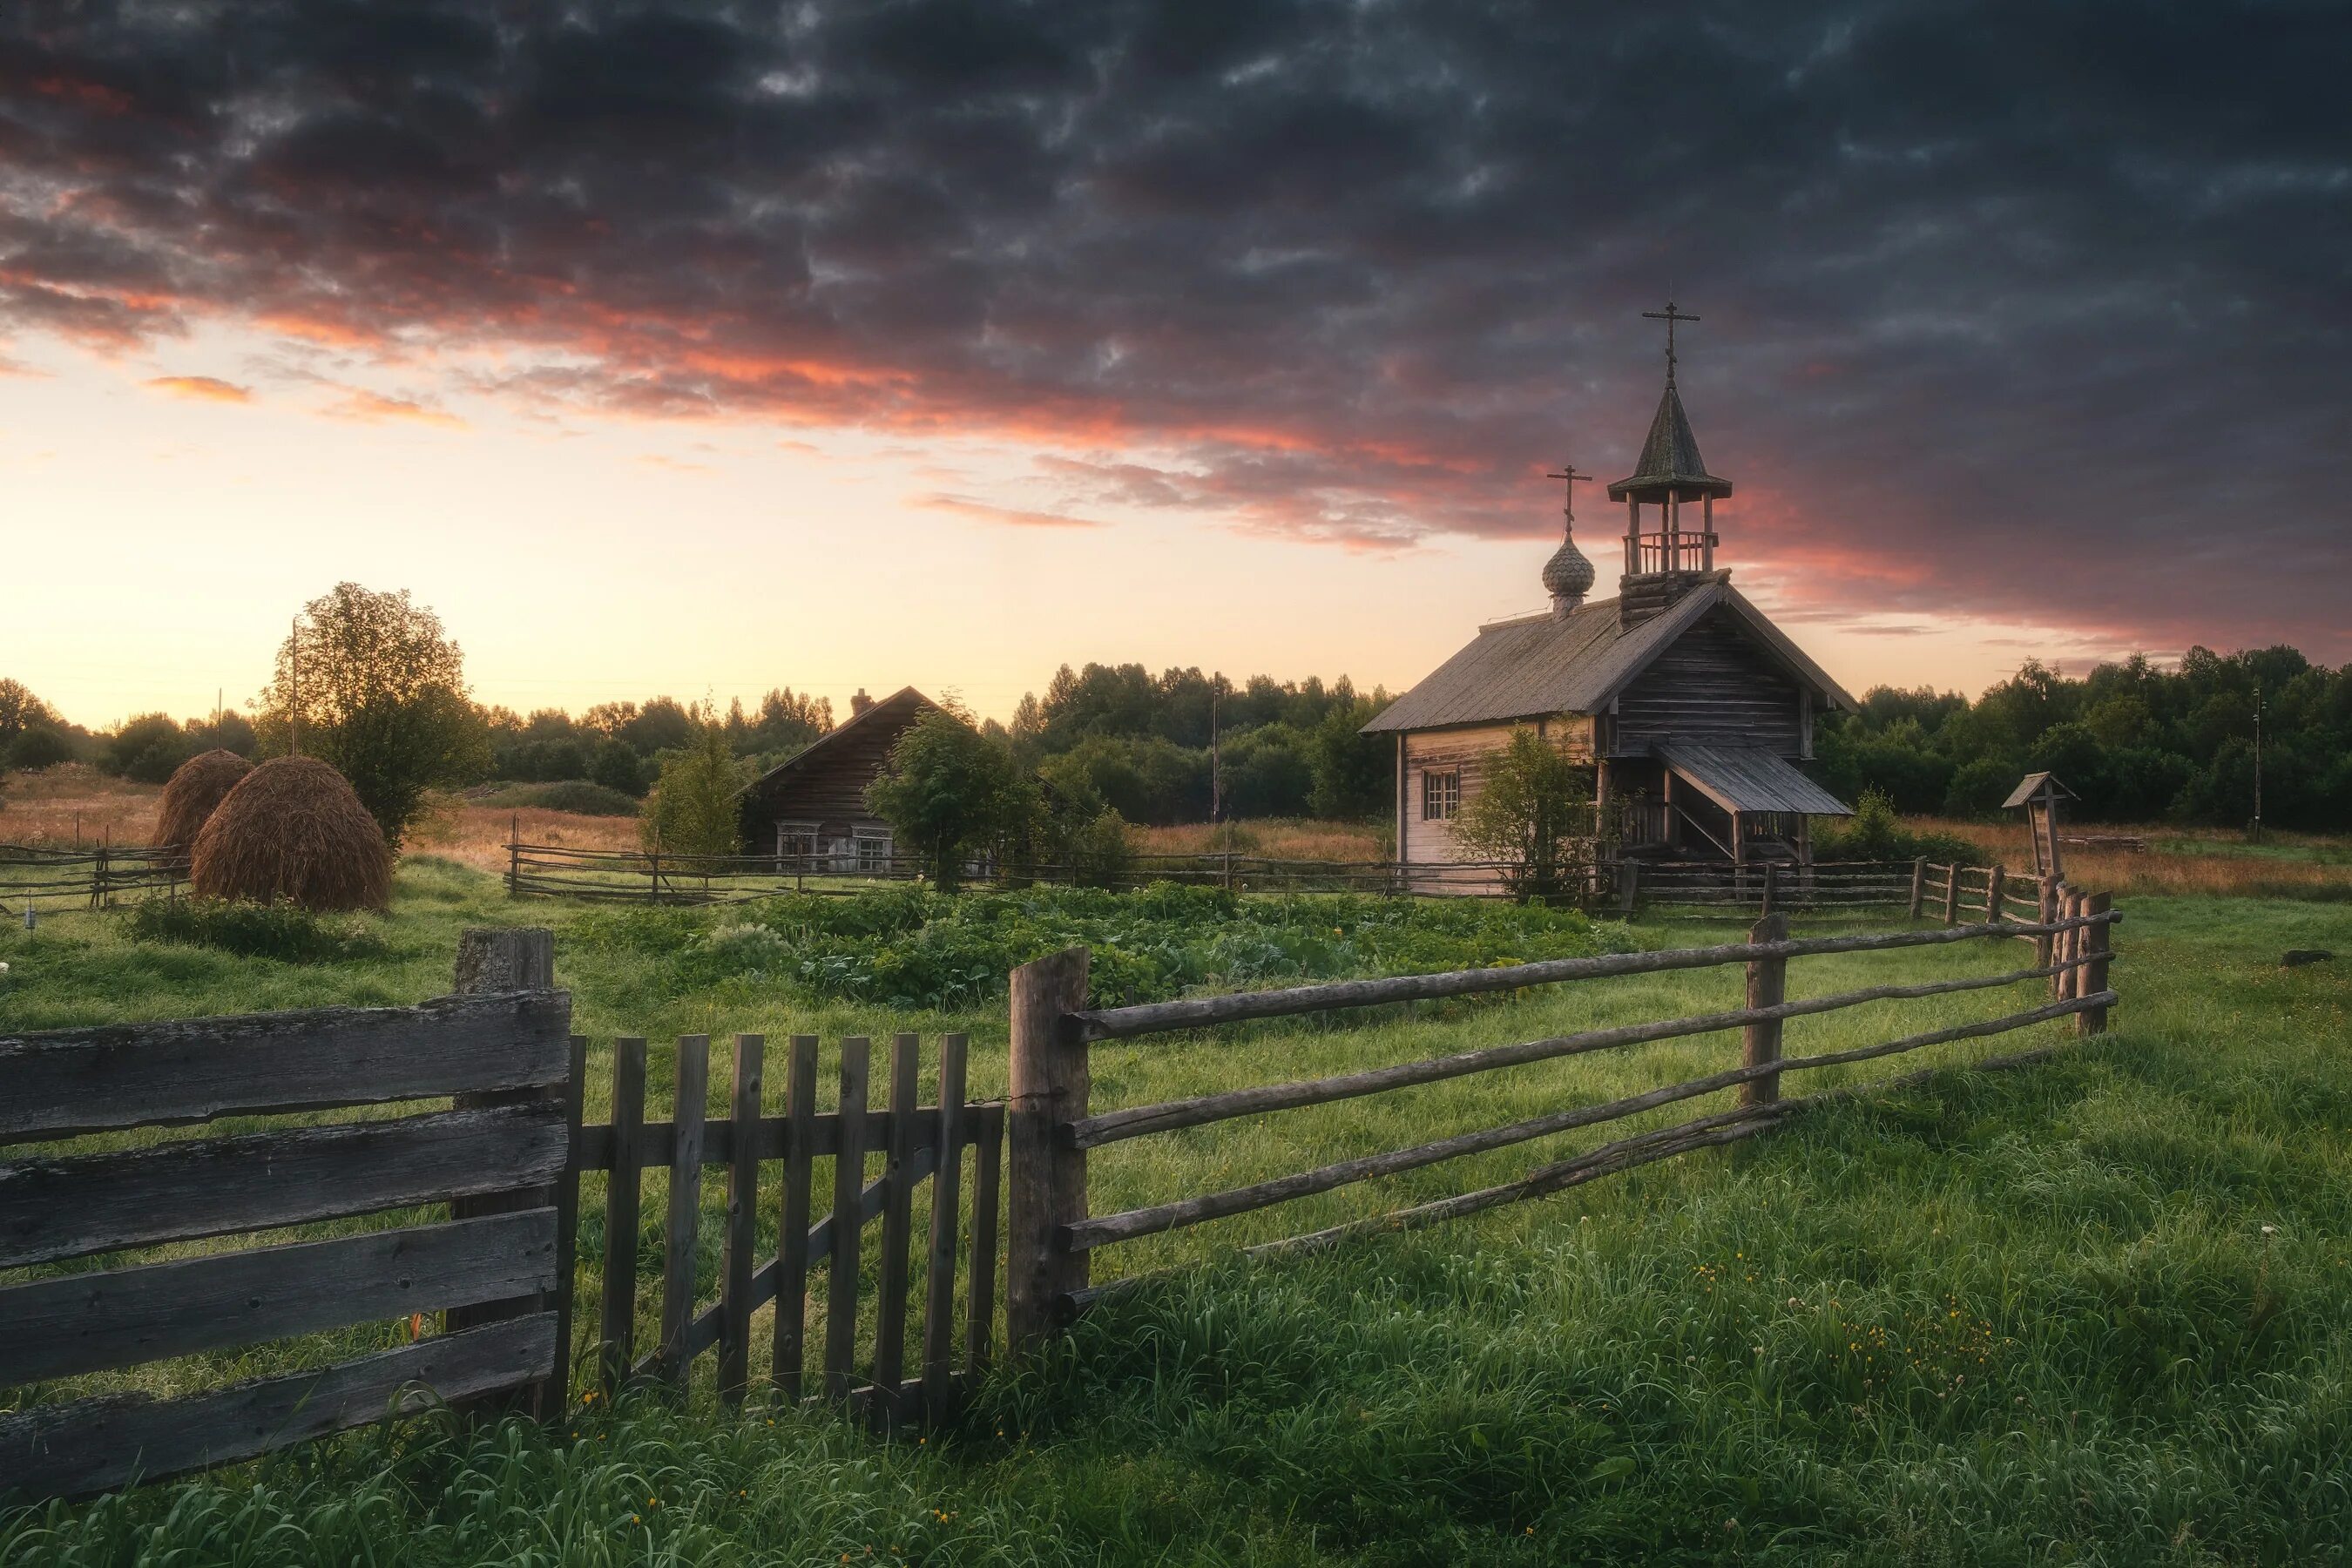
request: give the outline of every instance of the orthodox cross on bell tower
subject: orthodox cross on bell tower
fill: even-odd
[[[1551,596],[1553,617],[1561,619],[1580,605],[1595,581],[1595,569],[1573,542],[1573,484],[1593,477],[1576,469],[1571,462],[1563,462],[1562,468],[1545,477],[1563,481],[1563,542],[1543,568],[1542,582]]]
[[[1678,312],[1676,304],[1670,300],[1663,311],[1643,311],[1644,319],[1662,320],[1666,322],[1666,382],[1669,387],[1675,385],[1676,359],[1675,329],[1677,322],[1701,321],[1697,315]]]

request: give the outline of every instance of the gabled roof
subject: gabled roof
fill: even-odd
[[[871,704],[865,711],[853,715],[849,720],[822,735],[738,792],[739,797],[784,774],[801,769],[847,735],[879,722],[878,717],[887,711],[895,715],[917,716],[940,705],[910,685]]]
[[[1670,740],[1655,748],[1658,758],[1726,812],[1792,814],[1841,816],[1853,815],[1853,810],[1775,752],[1759,748],[1719,746]]]
[[[1733,489],[1730,481],[1708,474],[1688,419],[1673,381],[1669,379],[1645,440],[1634,474],[1607,487],[1611,500],[1664,499],[1669,493],[1681,500],[1729,497]]]
[[[2051,786],[2055,796],[2070,799],[2080,799],[2077,795],[2047,771],[2028,773],[2003,804],[2003,809],[2024,805],[2035,795],[2045,783]]]
[[[1728,609],[1827,705],[1852,710],[1855,701],[1727,582],[1728,573],[1717,572],[1660,614],[1629,627],[1622,626],[1617,600],[1586,604],[1560,618],[1546,614],[1489,625],[1468,645],[1365,726],[1360,732],[1375,733],[1601,711],[1616,693],[1685,631],[1718,605]]]

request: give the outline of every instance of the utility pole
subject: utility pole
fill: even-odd
[[[1212,678],[1211,745],[1212,758],[1212,786],[1211,822],[1223,821],[1223,801],[1221,763],[1221,698],[1223,680],[1220,671]]]
[[[289,693],[289,755],[299,756],[299,621],[298,616],[290,623]]]
[[[2253,741],[2254,773],[2253,814],[2252,837],[2259,843],[2263,835],[2262,693],[2258,684],[2254,689]]]

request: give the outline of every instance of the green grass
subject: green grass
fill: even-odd
[[[327,1443],[212,1477],[0,1521],[0,1562],[1128,1563],[2342,1563],[2352,1483],[2352,987],[2346,963],[2279,971],[2286,947],[2352,948],[2352,913],[2280,900],[2135,900],[2118,938],[2119,1029],[2048,1065],[2004,1075],[1957,1075],[1817,1115],[1770,1140],[1685,1158],[1450,1227],[1260,1266],[1212,1262],[1091,1315],[1044,1368],[992,1383],[963,1423],[920,1444],[876,1445],[824,1416],[637,1408],[544,1432],[516,1425],[467,1434],[429,1423]],[[1,941],[0,1029],[345,999],[408,1001],[443,990],[457,925],[517,917],[483,878],[427,863],[408,868],[383,957],[311,968],[131,944],[89,916]],[[1096,1208],[1129,1206],[1685,1077],[1733,1048],[1719,1037],[1557,1064],[1117,1146],[1096,1156]],[[1734,1003],[1736,971],[1584,985],[1330,1028],[1255,1026],[1208,1037],[1096,1047],[1095,1104],[1105,1107]],[[670,995],[656,958],[604,952],[564,967],[589,1033],[973,1031],[977,1084],[1002,1088],[1003,1023],[993,1008],[926,1016],[805,999],[740,979]],[[1497,1179],[1612,1135],[1598,1129],[1102,1253],[1098,1276],[1211,1258],[1217,1248]],[[1980,994],[1793,1022],[1790,1050],[1826,1049],[2022,1004]],[[2025,962],[1974,945],[1796,965],[1794,994]],[[1661,946],[1730,936],[1681,922],[1635,933]],[[2050,1030],[1942,1052],[1950,1060],[2063,1036]],[[519,912],[566,927],[562,907],[531,903]]]

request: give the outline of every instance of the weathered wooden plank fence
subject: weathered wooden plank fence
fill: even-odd
[[[1502,1185],[1243,1249],[1256,1256],[1324,1245],[1367,1231],[1408,1228],[1555,1191],[1634,1165],[1756,1135],[1841,1090],[1785,1100],[1779,1091],[1783,1075],[1868,1060],[2074,1017],[2079,1034],[2101,1032],[2117,995],[2108,988],[2108,930],[2119,918],[2104,896],[2065,891],[2054,919],[2027,922],[2000,920],[1921,930],[1790,939],[1785,915],[1766,915],[1742,943],[1539,962],[1504,968],[1363,980],[1106,1009],[1086,1007],[1087,951],[1076,948],[1025,966],[1013,974],[1007,1314],[1013,1343],[1028,1346],[1127,1280],[1095,1281],[1092,1257],[1113,1244],[1279,1205],[1321,1192],[1631,1116],[1730,1089],[1740,1092],[1734,1108],[1614,1142]],[[1746,970],[1745,1005],[1703,1015],[1635,1023],[1391,1066],[1102,1111],[1090,1106],[1090,1051],[1097,1045],[1242,1022],[1623,976],[1737,965]],[[1739,1064],[1680,1083],[1223,1190],[1097,1215],[1090,1210],[1087,1152],[1113,1142],[1213,1124],[1641,1043],[1738,1030],[1742,1042]],[[1786,970],[1793,960],[2016,938],[2049,943],[2029,968],[1787,1000]],[[1781,1048],[1787,1022],[1869,1004],[2000,988],[2044,981],[2048,999],[2023,1009],[1845,1049],[1790,1058]]]
[[[0,1166],[0,1269],[15,1272],[98,1255],[536,1188],[561,1176],[569,1145],[563,1098],[578,1047],[568,1039],[569,997],[543,991],[469,998],[402,1009],[323,1009],[268,1016],[68,1031],[0,1042],[0,1144],[48,1143],[100,1133],[500,1091],[523,1095],[517,1103],[93,1150],[13,1150]],[[562,1290],[558,1211],[541,1205],[519,1212],[110,1267],[0,1285],[0,1386],[19,1385],[299,1334]],[[255,1455],[416,1406],[416,1384],[451,1400],[525,1387],[553,1399],[563,1315],[545,1309],[331,1365],[170,1400],[104,1395],[0,1415],[0,1485],[33,1495],[89,1492]]]

